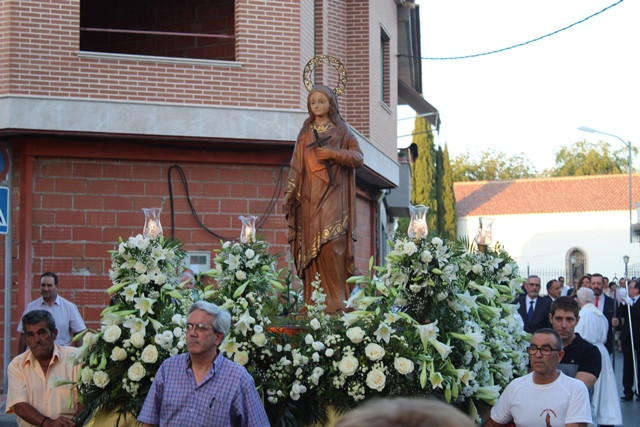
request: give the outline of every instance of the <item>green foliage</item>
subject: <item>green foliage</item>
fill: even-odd
[[[470,181],[499,180],[509,180],[536,177],[536,171],[531,161],[527,159],[523,153],[509,157],[505,152],[499,152],[493,149],[488,149],[477,153],[472,154],[468,151],[455,158],[451,164],[453,179],[454,182]]]
[[[443,153],[442,149],[439,145],[435,152],[435,169],[436,173],[435,177],[436,187],[436,195],[437,205],[438,209],[436,213],[437,221],[436,233],[438,236],[442,236],[443,230],[444,217],[445,213],[443,203],[443,179],[444,175],[443,162]]]
[[[455,196],[453,188],[453,174],[449,159],[448,147],[445,145],[441,161],[443,169],[441,183],[442,189],[441,196],[438,200],[439,208],[439,214],[442,213],[439,223],[439,235],[444,238],[452,241],[456,239],[457,233],[457,217]]]
[[[416,118],[413,134],[413,142],[417,147],[418,154],[411,164],[411,200],[414,205],[422,204],[429,207],[429,211],[427,215],[427,223],[429,230],[437,230],[437,212],[438,208],[436,194],[436,187],[434,153],[434,139],[431,126],[426,119],[422,117]]]
[[[551,176],[559,177],[562,176],[578,176],[611,174],[616,174],[628,172],[628,161],[626,147],[618,151],[612,152],[611,147],[607,142],[603,141],[592,143],[582,140],[572,145],[563,147],[557,152],[555,157],[556,163],[556,168],[552,171]]]

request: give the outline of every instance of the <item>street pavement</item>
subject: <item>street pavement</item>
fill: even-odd
[[[640,401],[633,400],[635,401],[621,402],[621,407],[623,418],[623,427],[636,427],[640,425]],[[6,395],[0,395],[0,427],[16,427],[15,415],[5,414],[5,409]],[[615,372],[617,380],[619,395],[620,397],[622,394],[622,367],[623,365],[622,354],[616,352],[615,361]]]

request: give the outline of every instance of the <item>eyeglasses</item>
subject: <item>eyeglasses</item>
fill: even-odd
[[[561,349],[557,349],[553,348],[549,345],[544,345],[540,347],[539,347],[535,345],[530,345],[527,349],[527,350],[530,355],[535,355],[539,350],[542,355],[546,356],[550,355],[553,351],[561,351]]]
[[[191,331],[195,329],[198,333],[203,333],[214,329],[211,325],[200,323],[195,324],[189,323],[186,324],[186,329],[187,331]]]

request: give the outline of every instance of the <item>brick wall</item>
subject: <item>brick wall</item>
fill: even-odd
[[[162,207],[161,220],[165,237],[171,234],[171,218],[168,171],[172,165],[178,164],[184,172],[191,201],[202,223],[212,231],[228,239],[238,238],[240,230],[239,215],[256,215],[263,223],[257,234],[261,238],[271,243],[273,251],[281,254],[280,263],[285,266],[285,253],[290,249],[286,240],[286,225],[281,209],[282,191],[277,183],[286,181],[288,161],[284,165],[277,160],[291,156],[287,148],[274,156],[244,154],[244,159],[236,157],[234,162],[224,163],[219,152],[202,150],[197,157],[187,151],[180,157],[172,148],[113,142],[111,152],[100,145],[60,143],[56,145],[48,141],[33,143],[28,150],[33,171],[31,188],[25,188],[20,182],[20,147],[14,147],[12,218],[13,256],[12,331],[14,331],[25,304],[39,295],[39,276],[46,271],[52,271],[59,275],[61,295],[76,303],[89,328],[98,326],[99,314],[109,302],[105,291],[111,284],[108,277],[110,258],[107,251],[117,248],[117,240],[141,233],[144,220],[142,207]],[[171,182],[174,197],[175,237],[183,242],[186,250],[210,251],[219,246],[220,239],[201,229],[190,212],[185,190],[177,169],[172,167]],[[372,220],[369,197],[362,191],[357,201],[359,239],[356,248],[356,265],[362,271],[366,271],[372,248]],[[26,214],[20,192],[29,194],[28,200],[31,205],[31,242],[20,242],[20,220]],[[30,245],[32,262],[26,266],[18,245]],[[20,282],[21,272],[29,269],[24,284]],[[0,236],[0,250],[4,258],[4,236]],[[0,262],[0,269],[4,274],[4,264]],[[155,150],[153,157],[148,150]]]

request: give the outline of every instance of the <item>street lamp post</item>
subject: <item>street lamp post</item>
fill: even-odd
[[[628,255],[624,255],[623,257],[623,261],[625,265],[625,271],[624,276],[627,281],[628,279],[628,264],[630,259]]]
[[[622,142],[628,149],[628,187],[629,221],[629,233],[630,243],[633,243],[632,211],[632,156],[631,141],[625,141],[620,137],[616,135],[595,130],[589,127],[581,126],[578,130],[590,133],[595,133],[604,135],[616,138]]]

